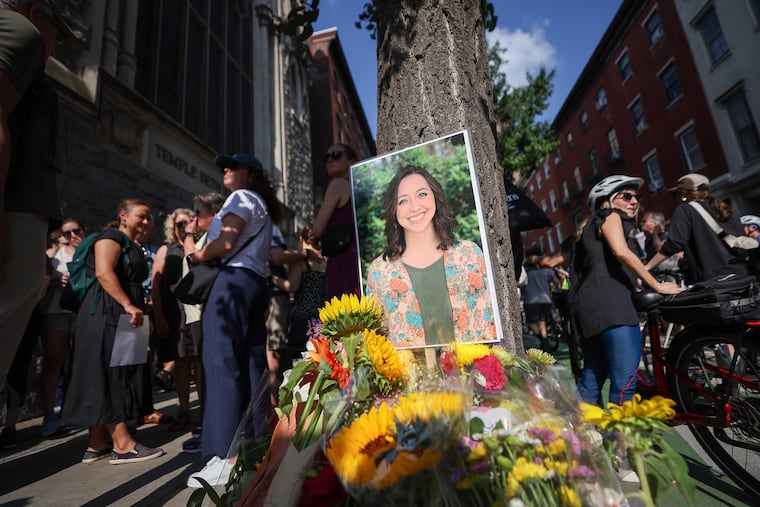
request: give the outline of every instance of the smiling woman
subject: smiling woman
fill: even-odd
[[[377,297],[384,308],[384,316],[389,338],[397,347],[418,347],[439,345],[455,341],[464,342],[495,341],[496,330],[489,292],[483,253],[474,242],[455,240],[454,231],[457,222],[451,213],[447,199],[439,182],[423,167],[409,166],[400,170],[391,180],[384,197],[385,233],[387,244],[383,254],[374,260],[369,271],[367,291]]]

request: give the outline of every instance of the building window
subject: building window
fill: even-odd
[[[691,127],[679,135],[679,140],[687,165],[688,170],[691,172],[695,171],[705,166],[699,143],[694,128]]]
[[[531,198],[534,198],[535,196],[535,190],[533,185],[531,184],[529,187],[529,194]]]
[[[721,26],[714,9],[711,7],[697,23],[697,27],[701,34],[708,51],[710,57],[713,64],[715,64],[729,53],[729,48],[723,33]]]
[[[548,160],[545,160],[543,167],[545,179],[548,181],[551,175],[550,165]]]
[[[543,181],[542,176],[540,172],[537,172],[536,175],[536,183],[537,187],[539,190],[541,189],[543,185]]]
[[[742,153],[744,162],[747,162],[760,156],[760,140],[757,127],[754,121],[743,90],[733,94],[723,101],[723,105],[728,113],[734,132],[738,144]]]
[[[654,154],[644,160],[644,163],[647,169],[650,191],[655,192],[662,190],[665,188],[664,182],[658,160],[656,154]]]
[[[638,96],[631,104],[629,107],[633,122],[635,131],[637,134],[641,132],[647,128],[647,124],[641,99]]]
[[[659,15],[657,10],[655,9],[647,19],[644,23],[644,27],[651,47],[664,35],[664,31],[661,23]]]
[[[553,212],[557,210],[557,202],[556,198],[555,191],[554,189],[551,189],[549,195],[550,200],[551,208]]]
[[[583,111],[580,116],[579,118],[581,126],[583,132],[587,132],[589,128],[589,121],[587,112]]]
[[[541,201],[541,207],[545,214],[546,213],[548,212],[547,204],[545,199]]]
[[[545,245],[545,240],[543,236],[544,235],[540,236],[539,237],[539,246],[542,252],[546,252]]]
[[[670,104],[680,97],[683,93],[681,85],[675,65],[672,61],[660,72],[659,76],[666,98],[668,104]]]
[[[599,171],[597,160],[596,153],[594,148],[591,148],[588,153],[588,157],[591,169],[593,174],[596,175],[600,172]]]
[[[253,18],[247,9],[239,7],[237,2],[215,2],[208,5],[197,0],[165,0],[161,3],[150,0],[139,0],[137,25],[146,27],[145,34],[137,38],[135,45],[137,65],[135,76],[135,90],[149,101],[215,150],[221,152],[253,152],[253,123],[251,116],[253,97]]]
[[[604,88],[600,88],[597,90],[596,97],[596,109],[599,110],[603,109],[607,105],[607,101],[606,94]]]
[[[617,157],[621,152],[620,147],[616,133],[615,128],[608,130],[607,136],[611,154],[613,157]]]
[[[564,239],[561,230],[561,223],[558,222],[555,226],[556,233],[557,239],[558,244],[561,245]]]
[[[548,245],[548,252],[554,252],[555,248],[553,239],[552,230],[553,229],[548,229],[546,235],[547,235]]]
[[[576,185],[578,191],[582,191],[583,187],[582,177],[581,174],[579,166],[576,166],[573,171],[573,175]]]
[[[561,157],[560,150],[558,147],[557,150],[555,152],[554,162],[555,166],[559,166],[560,165],[562,160]]]
[[[626,49],[618,59],[616,63],[621,77],[621,82],[625,82],[630,76],[632,74],[632,70],[628,52]]]
[[[566,135],[566,139],[568,151],[572,151],[573,149],[573,138],[571,133],[569,131]]]
[[[561,185],[562,187],[563,197],[564,201],[569,199],[569,190],[568,186],[567,181],[563,179]]]

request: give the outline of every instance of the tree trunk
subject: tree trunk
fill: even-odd
[[[508,222],[506,193],[503,182],[503,170],[498,163],[491,78],[489,72],[481,1],[468,0],[383,0],[377,2],[378,104],[377,139],[378,154],[399,149],[465,129],[470,129],[476,171],[486,225],[496,292],[500,311],[505,347],[514,352],[523,352],[521,318],[514,274],[514,268]]]

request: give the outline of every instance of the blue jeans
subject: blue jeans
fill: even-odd
[[[202,314],[201,320],[203,335],[201,356],[203,379],[203,415],[202,448],[204,456],[226,457],[244,412],[266,369],[266,340],[265,313],[267,306],[266,280],[252,271],[244,268],[224,267],[217,276]],[[269,409],[267,396],[265,410]]]
[[[640,363],[642,342],[639,326],[621,326],[608,329],[582,342],[584,366],[578,388],[581,399],[588,403],[604,406],[601,399],[601,388],[608,376],[610,381],[609,401],[619,405],[631,399],[636,390],[637,371]]]

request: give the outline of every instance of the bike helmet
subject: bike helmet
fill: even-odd
[[[589,193],[588,200],[589,207],[594,211],[604,202],[608,200],[614,193],[623,188],[634,188],[638,190],[644,184],[644,180],[641,178],[622,175],[612,175],[603,179],[593,186]]]
[[[745,215],[740,217],[741,224],[748,226],[753,226],[760,229],[760,217],[753,215]]]

